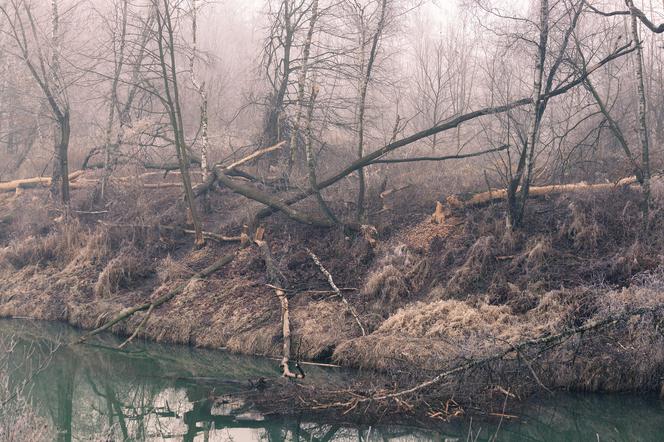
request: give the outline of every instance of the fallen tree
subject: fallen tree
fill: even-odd
[[[305,377],[305,373],[297,360],[295,364],[298,373],[294,373],[290,370],[291,350],[291,332],[289,308],[289,304],[285,289],[287,285],[286,278],[278,268],[271,254],[268,243],[263,239],[264,229],[258,229],[254,243],[259,249],[265,263],[268,285],[275,290],[275,294],[280,303],[281,311],[282,341],[282,358],[280,364],[283,377],[295,379],[301,379]]]
[[[487,107],[448,119],[437,125],[386,145],[379,149],[358,159],[332,176],[318,183],[317,189],[321,190],[335,184],[344,178],[358,170],[376,163],[387,154],[391,152],[420,140],[457,127],[463,123],[479,117],[503,113],[516,108],[531,104],[533,100],[532,96],[516,100],[503,105]],[[588,76],[609,62],[632,52],[637,48],[630,42],[616,48],[612,53],[588,68],[576,78],[565,81],[555,89],[544,96],[550,98],[562,95],[578,85],[582,84]],[[256,219],[263,219],[280,210],[277,204],[290,206],[303,200],[315,194],[316,190],[310,188],[280,201],[276,198],[272,198],[273,203],[256,214]],[[445,157],[446,160],[459,159],[460,155]]]
[[[584,191],[594,191],[607,190],[639,184],[636,176],[624,178],[614,183],[605,183],[589,184],[584,182],[578,183],[549,185],[545,186],[531,186],[529,192],[531,196],[541,196]],[[462,199],[456,196],[449,196],[446,200],[447,205],[453,208],[470,207],[500,200],[504,200],[507,196],[507,189],[496,189],[474,194],[466,199]],[[441,207],[437,205],[437,209],[434,215],[437,217]]]
[[[223,256],[206,268],[197,273],[184,283],[179,285],[172,290],[152,301],[149,301],[135,306],[126,308],[121,311],[112,319],[101,326],[81,336],[75,343],[83,343],[92,337],[109,329],[116,324],[129,318],[136,313],[141,311],[148,310],[150,311],[169,301],[179,294],[185,291],[190,284],[196,281],[205,279],[213,274],[234,260],[237,252],[234,252]],[[140,323],[139,328],[144,324]]]
[[[113,224],[100,221],[100,223],[108,227],[115,228],[146,229],[153,229],[160,232],[161,230],[177,232],[184,234],[195,234],[194,230],[183,228],[178,226],[164,225],[159,224],[157,225],[129,224]],[[239,236],[227,236],[213,232],[203,231],[202,234],[205,239],[210,239],[220,243],[241,242],[242,238]]]
[[[52,182],[52,177],[34,177],[33,178],[21,179],[5,182],[0,182],[0,192],[9,192],[16,191],[20,189],[25,189],[41,187],[49,187]],[[74,182],[84,174],[84,171],[80,170],[69,174],[69,181]]]

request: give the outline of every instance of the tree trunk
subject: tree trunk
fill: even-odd
[[[364,154],[364,142],[366,101],[368,89],[376,57],[379,41],[382,34],[385,20],[385,15],[387,4],[387,0],[382,0],[380,8],[380,18],[372,40],[372,44],[367,62],[366,70],[363,74],[360,86],[359,94],[358,113],[358,133],[357,154],[358,158],[362,158]],[[357,203],[357,210],[356,219],[358,223],[362,223],[364,217],[366,185],[365,179],[364,168],[358,170],[359,185]],[[361,52],[362,68],[364,68],[364,30],[362,31]]]
[[[508,228],[514,228],[521,227],[533,171],[535,149],[539,139],[539,131],[542,119],[546,106],[546,99],[542,97],[543,82],[549,30],[549,5],[548,0],[540,0],[540,19],[539,28],[540,32],[535,65],[532,99],[532,118],[527,140],[524,144],[515,176],[508,186]]]
[[[184,135],[184,127],[180,105],[178,84],[176,66],[174,32],[171,20],[171,11],[168,0],[164,0],[164,13],[162,18],[158,5],[156,9],[158,26],[158,33],[157,37],[159,52],[159,56],[162,72],[166,97],[164,101],[167,108],[172,128],[174,132],[174,141],[182,178],[185,196],[195,233],[195,245],[201,247],[205,242],[192,188],[188,166],[189,162]],[[168,43],[168,48],[164,49],[164,39]],[[166,60],[166,49],[170,60]]]
[[[644,222],[647,222],[651,197],[650,184],[650,176],[649,139],[647,125],[647,112],[644,79],[644,74],[642,44],[639,37],[637,17],[632,0],[625,0],[631,12],[631,26],[632,38],[637,43],[636,53],[636,63],[635,76],[638,98],[638,130],[642,156],[641,162],[642,184],[644,195],[643,212],[644,210]]]
[[[197,21],[198,9],[196,0],[192,0],[192,54],[190,58],[190,66],[192,83],[200,98],[200,107],[201,145],[201,159],[202,181],[207,182],[210,176],[208,156],[209,141],[208,130],[209,123],[208,114],[208,99],[204,84],[200,82],[196,75],[195,66],[195,60],[197,52]],[[210,204],[208,192],[205,192],[203,196],[203,205],[206,212],[210,212]]]
[[[67,110],[57,122],[57,125],[54,150],[54,157],[51,184],[51,193],[55,196],[59,196],[61,201],[65,207],[68,207],[70,202],[68,162],[68,150],[70,135],[70,129],[69,112]]]
[[[318,187],[315,169],[316,165],[313,149],[312,118],[313,118],[314,105],[318,90],[316,85],[313,85],[307,113],[306,130],[306,139],[305,146],[309,183],[316,196],[317,201],[322,211],[332,224],[339,224],[338,220],[332,212],[323,198]]]
[[[318,0],[313,0],[311,8],[312,9],[309,27],[303,50],[302,61],[302,65],[298,81],[298,85],[297,108],[295,120],[290,137],[290,152],[288,166],[288,175],[290,176],[296,158],[297,148],[297,137],[304,106],[304,98],[311,44],[315,28],[315,24],[318,17]]]

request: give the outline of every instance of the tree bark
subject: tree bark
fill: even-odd
[[[174,132],[174,140],[184,189],[185,197],[195,232],[195,245],[200,248],[205,242],[193,192],[189,172],[189,162],[184,133],[184,128],[180,104],[179,90],[176,67],[174,30],[171,19],[172,11],[168,0],[163,0],[164,9],[162,14],[159,7],[156,8],[158,31],[157,39],[159,51],[159,59],[161,67],[166,97],[164,101],[169,115],[171,126]],[[167,48],[163,47],[165,39]]]
[[[372,44],[367,62],[366,71],[364,71],[364,54],[365,50],[364,31],[362,28],[360,49],[361,53],[361,66],[363,70],[359,91],[359,95],[357,123],[358,128],[357,151],[358,158],[362,158],[364,154],[365,116],[368,87],[370,82],[376,57],[378,46],[383,30],[385,19],[385,15],[387,4],[387,0],[382,0],[380,7],[380,18],[375,32],[372,39]],[[358,191],[356,221],[361,224],[364,217],[366,184],[364,169],[360,168],[358,172],[359,186]]]
[[[644,195],[643,209],[644,213],[644,222],[647,223],[651,198],[650,183],[650,174],[649,136],[647,125],[647,107],[644,80],[644,73],[642,47],[642,43],[639,36],[637,15],[632,0],[626,0],[626,3],[630,9],[631,27],[632,38],[636,43],[636,50],[635,54],[636,58],[635,79],[637,88],[638,104],[638,127],[639,139],[641,146],[641,162],[642,184]]]
[[[296,158],[297,148],[297,138],[304,106],[305,87],[308,73],[308,66],[312,41],[316,22],[318,18],[318,0],[313,0],[311,7],[311,15],[308,32],[304,44],[302,59],[302,63],[298,80],[297,109],[295,119],[290,137],[290,152],[288,166],[288,176],[290,176]]]

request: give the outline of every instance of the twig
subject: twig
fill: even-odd
[[[141,329],[147,322],[154,308],[154,304],[152,304],[148,310],[145,316],[136,328],[132,335],[121,344],[117,347],[121,349],[123,348],[133,340],[138,334]]]
[[[366,336],[366,332],[360,320],[358,315],[354,309],[351,305],[343,295],[340,289],[335,284],[332,276],[326,269],[322,264],[316,255],[310,250],[307,247],[306,250],[314,262],[318,267],[322,273],[326,276],[329,284],[334,291],[343,301],[354,318],[360,329],[362,334],[362,336]]]

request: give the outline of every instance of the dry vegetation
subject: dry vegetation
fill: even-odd
[[[638,190],[619,188],[534,198],[529,208],[529,228],[510,232],[504,228],[504,205],[496,204],[446,210],[446,225],[431,222],[434,203],[411,200],[414,210],[404,219],[402,213],[382,214],[376,219],[377,243],[372,246],[362,234],[348,235],[339,230],[305,227],[277,215],[266,226],[275,261],[287,280],[293,333],[293,357],[379,370],[399,383],[419,381],[461,361],[482,358],[506,346],[587,324],[634,308],[664,306],[661,254],[664,239],[657,228],[664,214],[656,206],[650,213],[650,228],[644,230],[639,211],[629,209],[639,198]],[[64,321],[85,328],[98,327],[122,309],[159,297],[238,245],[210,242],[202,249],[191,249],[192,236],[159,225],[185,225],[187,220],[173,216],[177,191],[133,194],[125,189],[124,198],[104,214],[80,215],[76,222],[57,223],[57,213],[48,212],[38,191],[18,196],[12,201],[0,254],[0,314]],[[600,331],[573,336],[557,346],[517,355],[471,371],[440,386],[437,393],[476,400],[492,398],[500,388],[520,392],[545,387],[598,391],[659,390],[664,367],[659,318],[645,314]],[[227,349],[234,352],[278,356],[281,350],[279,302],[267,284],[264,260],[254,248],[239,249],[234,261],[209,278],[188,285],[185,291],[154,311],[138,336],[159,341]],[[351,313],[331,290],[304,248],[312,249],[326,265],[368,331],[363,337]],[[130,335],[145,316],[142,312],[112,328],[115,333]],[[239,204],[238,197],[224,192],[211,195],[217,208]],[[240,234],[241,224],[225,223],[223,234]],[[127,213],[142,213],[141,224],[127,224]],[[80,191],[75,204],[82,210],[88,206],[87,196]],[[213,212],[204,220],[212,231]]]

